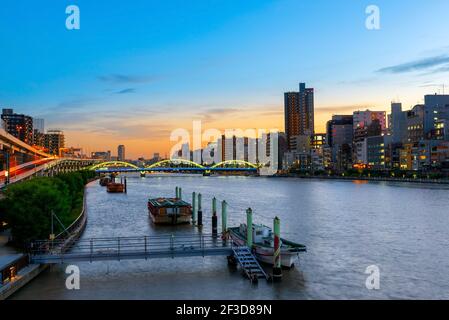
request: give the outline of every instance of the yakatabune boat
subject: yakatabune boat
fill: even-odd
[[[123,193],[125,192],[125,188],[124,184],[120,183],[111,182],[107,184],[107,192],[112,193]]]
[[[269,264],[273,264],[274,244],[274,235],[271,229],[268,226],[253,224],[253,247],[252,249],[259,261]],[[281,238],[281,263],[282,267],[291,268],[299,258],[299,253],[306,252],[306,246],[304,245],[295,243]],[[235,243],[242,246],[246,245],[247,235],[247,228],[246,224],[241,224],[240,227],[229,228],[230,236]]]
[[[190,223],[192,216],[192,208],[190,204],[178,198],[156,198],[154,199],[149,199],[148,204],[149,214],[152,220],[156,224],[174,224],[172,225]]]

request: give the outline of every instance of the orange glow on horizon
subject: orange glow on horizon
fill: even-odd
[[[170,132],[178,128],[185,128],[192,136],[192,122],[199,119],[185,117],[182,121],[174,121],[170,123],[161,119],[156,122],[163,124],[166,132],[160,133],[158,128],[151,128],[150,124],[147,131],[137,132],[132,135],[120,135],[120,132],[110,134],[99,132],[77,131],[66,130],[66,147],[78,147],[82,148],[84,153],[88,155],[92,152],[99,151],[111,151],[112,156],[117,156],[117,147],[121,144],[125,145],[126,151],[126,158],[131,159],[135,159],[142,157],[148,159],[152,157],[154,153],[159,153],[161,157],[169,156],[169,151],[176,142],[170,142]],[[218,129],[224,134],[225,129],[240,129],[244,130],[251,129],[276,129],[284,133],[284,120],[283,109],[276,108],[275,110],[265,114],[256,115],[249,112],[241,111],[238,115],[231,115],[209,121],[202,121],[202,132],[208,129]],[[325,133],[325,123],[332,117],[332,113],[327,111],[323,112],[316,108],[315,113],[315,133]],[[135,126],[145,128],[145,119],[139,119],[139,123]],[[156,119],[149,119],[147,123],[155,123]],[[203,141],[203,146],[207,145],[207,141]],[[128,126],[133,128],[133,122]],[[153,136],[152,129],[155,133]]]

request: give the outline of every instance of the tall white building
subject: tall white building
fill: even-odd
[[[217,164],[221,162],[223,157],[223,152],[222,154],[223,148],[223,140],[224,139],[220,138],[219,139],[218,138],[214,147],[214,163]]]
[[[244,161],[245,159],[245,138],[243,137],[238,137],[234,140],[236,141],[235,146],[235,160],[239,160]]]
[[[188,143],[184,143],[181,148],[181,158],[187,160],[191,160],[190,154],[190,150],[189,145]]]
[[[125,161],[126,157],[125,159],[125,146],[123,145],[119,145],[118,148],[117,157],[118,161]]]
[[[224,161],[235,160],[234,157],[234,137],[225,137],[224,152]]]

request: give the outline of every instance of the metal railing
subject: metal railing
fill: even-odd
[[[63,239],[35,241],[31,244],[30,253],[31,258],[35,260],[44,259],[48,261],[53,259],[58,260],[98,260],[115,258],[118,260],[132,257],[137,258],[165,257],[169,256],[173,257],[180,256],[218,254],[220,250],[231,249],[235,246],[230,239],[221,238],[221,236],[206,234],[199,234],[197,235],[173,235],[130,237],[100,238],[84,239],[68,243]]]

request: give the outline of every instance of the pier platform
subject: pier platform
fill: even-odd
[[[228,256],[234,253],[233,249],[235,246],[231,240],[224,240],[219,236],[200,234],[202,235],[179,235],[127,237],[84,239],[80,240],[68,245],[63,245],[62,240],[48,241],[37,241],[32,243],[32,247],[30,253],[30,259],[31,263],[42,264],[50,264],[69,263],[79,261],[91,261],[124,260],[147,259],[204,256]]]

